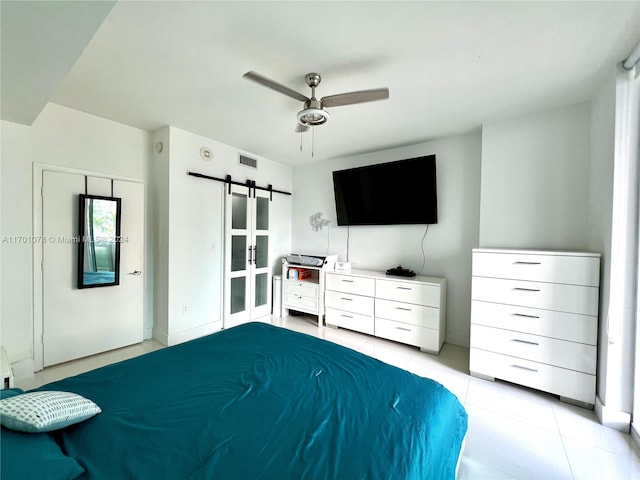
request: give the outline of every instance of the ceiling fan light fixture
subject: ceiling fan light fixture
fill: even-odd
[[[310,107],[302,110],[297,114],[297,118],[299,123],[306,126],[314,126],[321,125],[325,123],[330,119],[330,115],[326,110],[319,108],[314,107]]]

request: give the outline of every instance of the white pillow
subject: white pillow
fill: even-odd
[[[11,429],[24,432],[45,432],[63,428],[87,419],[101,412],[100,408],[93,402],[75,393],[58,391],[38,391],[18,395],[0,400],[0,424]]]

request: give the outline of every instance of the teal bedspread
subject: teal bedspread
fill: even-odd
[[[454,395],[438,383],[412,374],[336,344],[321,339],[261,323],[250,323],[43,386],[39,389],[74,391],[95,401],[103,412],[92,419],[57,432],[56,438],[65,453],[87,470],[82,478],[115,480],[124,479],[152,480],[165,479],[373,479],[452,479],[467,426],[467,414]]]

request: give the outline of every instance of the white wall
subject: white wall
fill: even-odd
[[[11,243],[11,236],[30,236],[32,232],[32,185],[31,172],[33,157],[32,129],[26,126],[2,121],[1,165],[2,223],[2,279],[0,295],[2,297],[0,317],[0,341],[7,351],[10,361],[32,358],[33,331],[32,318],[32,264],[31,243]]]
[[[471,266],[471,249],[478,245],[481,134],[479,130],[472,133],[421,144],[328,161],[318,162],[294,169],[294,190],[292,224],[293,232],[292,249],[295,253],[312,254],[336,253],[341,260],[346,260],[347,227],[337,227],[331,171],[431,154],[436,154],[438,199],[438,224],[430,226],[424,244],[426,263],[421,274],[447,278],[447,342],[469,346],[469,330]],[[422,265],[421,241],[425,232],[425,226],[371,226],[349,227],[349,260],[355,268],[383,271],[399,264],[418,272]],[[309,223],[309,217],[319,211],[332,223],[327,228],[315,233]]]
[[[291,167],[248,153],[242,152],[230,146],[172,127],[168,127],[155,133],[155,142],[163,142],[163,151],[155,156],[156,170],[156,194],[158,246],[156,288],[156,322],[153,336],[164,343],[172,344],[222,328],[223,287],[222,274],[223,270],[224,208],[225,191],[223,183],[186,175],[190,171],[220,178],[231,175],[233,180],[244,183],[248,179],[255,180],[258,186],[273,185],[274,189],[290,192],[292,187],[292,172]],[[280,257],[289,252],[291,241],[291,196],[274,194],[271,209],[271,225],[270,252],[274,273],[280,273]],[[259,160],[257,170],[239,164],[239,153]],[[205,162],[200,155],[201,146],[210,148],[213,154],[212,159]]]
[[[146,208],[145,333],[148,338],[154,323],[154,302],[157,309],[156,323],[168,325],[169,315],[182,317],[182,327],[187,329],[201,323],[220,320],[222,285],[220,281],[222,258],[222,184],[186,176],[187,169],[215,176],[232,175],[234,179],[244,181],[249,178],[288,192],[292,189],[292,168],[250,154],[261,161],[257,172],[238,164],[238,150],[228,146],[169,127],[156,133],[159,139],[166,137],[166,150],[160,155],[153,155],[154,134],[54,104],[49,103],[31,127],[2,121],[1,201],[3,209],[0,227],[3,238],[18,236],[31,238],[33,230],[33,162],[141,180],[146,184],[147,203]],[[33,330],[32,244],[28,243],[2,243],[2,263],[0,340],[7,350],[12,363],[26,361],[25,373],[34,357]],[[275,274],[280,270],[279,257],[290,251],[291,196],[275,195],[272,210],[274,225],[271,247]],[[204,144],[214,151],[214,160],[206,164],[200,159],[199,150]],[[202,207],[212,198],[215,203],[210,210]],[[208,229],[203,229],[200,221],[204,215]],[[165,280],[156,284],[154,293],[154,277]],[[187,305],[188,311],[183,315],[182,305]]]
[[[2,231],[3,239],[13,236],[31,237],[33,220],[32,173],[34,162],[131,178],[148,183],[151,139],[147,132],[57,105],[49,103],[31,127],[2,121],[2,179]],[[32,264],[32,243],[18,243],[2,242],[2,298],[1,327],[2,341],[12,362],[33,359]],[[150,333],[153,312],[151,302],[152,274],[145,277],[146,300],[144,323]],[[146,253],[146,264],[151,265],[151,248],[148,243]],[[151,239],[152,235],[147,221],[147,238]]]
[[[479,239],[481,247],[501,247],[585,250],[589,248],[589,220],[590,104],[586,102],[513,118],[483,124],[482,153],[482,166]]]

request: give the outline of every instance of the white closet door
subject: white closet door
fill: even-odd
[[[126,240],[121,243],[120,284],[115,286],[81,289],[77,288],[77,263],[78,245],[76,240],[79,230],[78,214],[79,210],[78,195],[85,192],[85,175],[44,171],[42,198],[43,205],[42,230],[43,238],[47,240],[42,246],[43,252],[42,276],[43,332],[42,341],[44,366],[51,365],[140,342],[143,338],[144,186],[136,182],[113,181],[113,195],[122,198],[121,235]],[[111,180],[89,176],[87,180],[87,194],[111,195]],[[141,271],[139,275],[129,274],[135,270]]]
[[[255,320],[270,321],[271,309],[271,282],[272,278],[269,239],[270,211],[269,192],[259,191],[242,186],[233,185],[227,195],[225,206],[225,306],[224,327],[227,328]]]
[[[229,328],[250,321],[251,317],[250,301],[251,281],[250,277],[252,248],[251,224],[251,212],[249,188],[233,185],[227,196],[225,204],[225,302],[224,328]]]
[[[270,249],[270,207],[271,201],[269,192],[254,189],[253,196],[251,218],[253,251],[252,260],[251,283],[251,319],[270,321],[272,292],[272,275]]]

